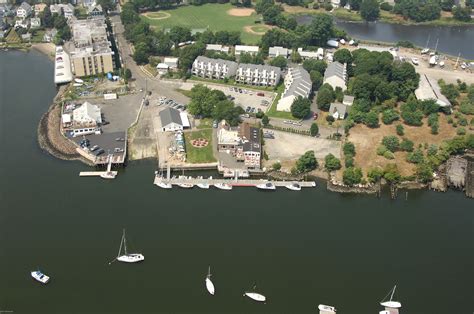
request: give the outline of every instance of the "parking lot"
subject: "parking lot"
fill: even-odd
[[[72,138],[73,142],[74,141],[85,150],[97,158],[96,163],[108,163],[108,156],[112,154],[112,162],[117,163],[123,162],[126,147],[126,143],[125,139],[126,135],[125,132],[114,132],[112,133],[106,133],[98,135],[89,135]]]

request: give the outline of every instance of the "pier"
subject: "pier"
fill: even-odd
[[[90,171],[80,172],[79,175],[81,177],[85,177],[98,176],[105,179],[114,179],[118,173],[118,171],[113,171],[111,170],[112,164],[112,155],[109,155],[107,169],[106,171]]]

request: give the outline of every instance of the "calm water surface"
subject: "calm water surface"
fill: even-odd
[[[323,187],[298,193],[281,190],[275,193],[263,193],[250,189],[236,189],[229,193],[213,190],[161,190],[152,185],[155,164],[151,162],[132,163],[113,181],[79,178],[77,173],[88,168],[80,163],[55,160],[41,151],[36,142],[37,122],[56,92],[52,82],[53,67],[46,58],[36,53],[2,52],[0,56],[1,92],[0,97],[0,309],[23,313],[315,313],[318,303],[335,305],[340,313],[379,313],[378,303],[395,283],[399,285],[398,298],[403,304],[403,313],[473,313],[474,203],[458,193],[409,192],[408,202],[402,197],[394,201],[366,196],[349,196],[327,192]],[[146,256],[144,263],[135,265],[107,264],[117,253],[123,226],[127,229],[130,250],[137,250]],[[241,294],[255,283],[268,299],[267,305],[255,304]],[[30,278],[29,272],[39,266],[53,278],[48,286],[40,286]],[[208,265],[212,265],[217,296],[211,298],[205,290],[204,281]]]

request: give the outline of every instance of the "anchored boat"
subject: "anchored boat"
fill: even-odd
[[[318,307],[318,309],[321,311],[332,313],[330,312],[335,313],[336,311],[335,307],[321,304]]]
[[[203,182],[202,183],[198,183],[197,186],[202,189],[208,189],[210,188],[210,184]],[[203,177],[201,176],[197,178],[203,180]],[[212,180],[212,176],[208,178],[210,179],[211,180]]]
[[[218,183],[214,184],[215,187],[221,190],[232,190],[232,186],[228,184],[224,183]]]
[[[155,184],[157,185],[157,186],[164,189],[171,189],[172,187],[173,186],[169,183],[163,182],[165,181],[161,181]]]
[[[253,288],[254,291],[246,291],[243,295],[255,301],[260,302],[264,302],[266,301],[266,297],[262,294],[255,292],[256,286],[255,284]]]
[[[116,260],[122,262],[129,263],[133,263],[140,262],[144,260],[144,256],[142,254],[138,253],[128,253],[127,249],[125,233],[125,229],[123,229],[123,232],[121,241],[117,257],[111,262],[110,261],[109,265],[114,261]],[[125,254],[121,255],[122,249],[122,245],[124,248],[124,253]]]
[[[211,295],[214,295],[215,293],[215,287],[213,283],[210,278],[211,276],[210,267],[209,265],[208,272],[208,273],[205,280],[206,287],[208,291]]]
[[[276,190],[276,188],[274,184],[270,182],[265,183],[256,185],[257,188],[261,190]]]
[[[380,303],[380,304],[386,308],[396,309],[401,308],[401,303],[396,301],[393,301],[393,297],[397,286],[395,285],[393,288],[385,297]],[[388,301],[384,301],[388,296],[389,294],[390,296],[390,300]]]
[[[39,270],[35,271],[32,271],[31,274],[32,278],[39,282],[43,284],[47,284],[49,282],[50,278],[50,277],[44,274]]]
[[[194,187],[194,185],[190,183],[181,183],[177,185],[182,188],[189,189]]]
[[[301,186],[297,183],[296,182],[285,186],[287,189],[295,191],[299,191],[301,190]]]

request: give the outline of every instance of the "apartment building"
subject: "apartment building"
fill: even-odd
[[[296,98],[300,97],[308,98],[311,92],[312,84],[309,73],[305,69],[301,67],[294,68],[290,68],[287,73],[284,80],[285,89],[277,105],[277,111],[291,111],[291,106]]]
[[[235,55],[238,56],[243,53],[247,53],[253,55],[257,54],[259,51],[259,47],[257,46],[235,45]]]
[[[329,83],[335,90],[339,86],[344,92],[347,88],[347,77],[346,64],[342,64],[338,62],[331,62],[325,70],[323,84]]]
[[[284,56],[282,57],[288,58],[291,52],[289,49],[279,46],[269,47],[269,56],[270,58],[274,58],[280,56]]]
[[[22,2],[20,6],[17,9],[16,13],[17,17],[24,19],[25,18],[30,16],[33,10],[31,6],[26,2]]]
[[[235,76],[237,69],[238,65],[236,62],[220,59],[213,59],[202,56],[198,56],[193,63],[192,68],[192,73],[197,76],[205,78],[214,79],[222,79],[229,78]]]
[[[107,36],[107,30],[104,18],[93,18],[95,19],[79,20],[75,21],[72,26],[73,41],[75,48],[71,53],[71,59],[75,75],[79,77],[111,72],[114,70],[114,53],[111,48],[111,44]]]
[[[281,76],[281,72],[280,68],[272,66],[266,65],[244,64],[239,64],[236,75],[236,82],[243,84],[262,86],[275,86],[279,83]]]

